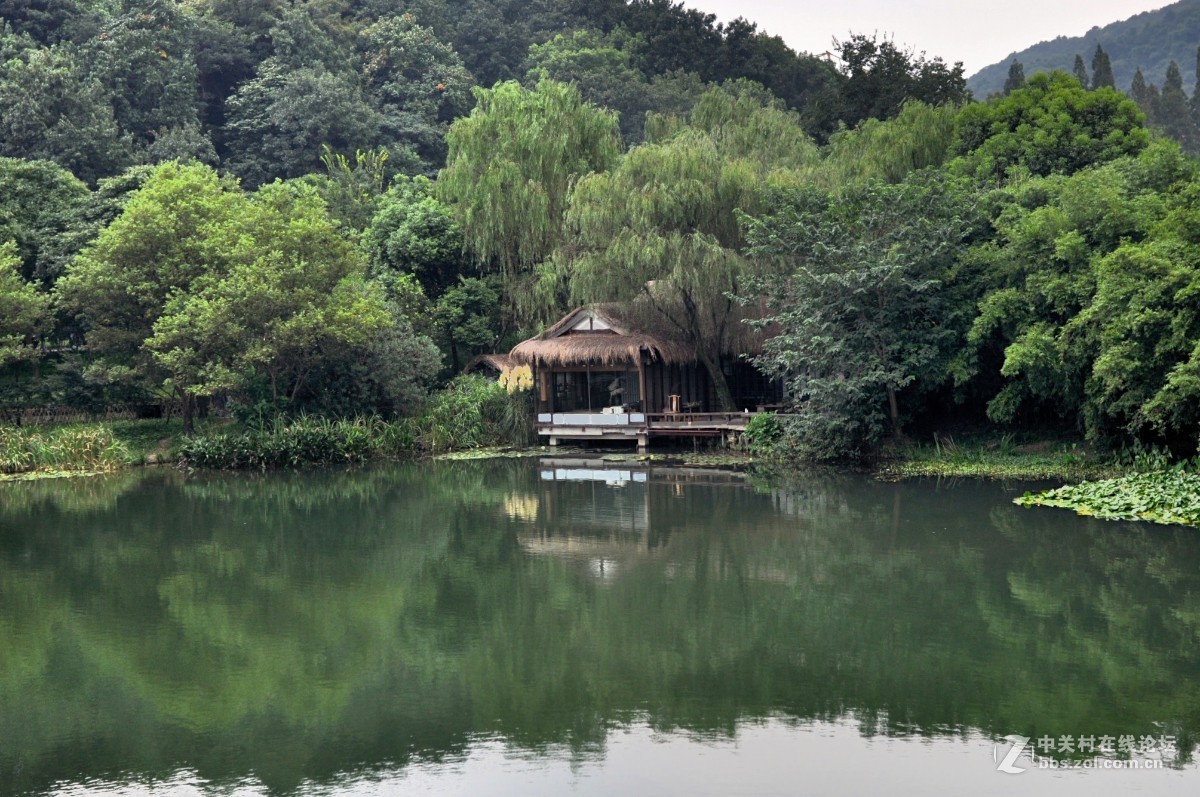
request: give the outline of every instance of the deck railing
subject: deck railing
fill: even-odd
[[[648,427],[663,426],[674,428],[680,426],[743,426],[753,417],[750,413],[738,412],[667,412],[665,413],[647,413],[646,418]]]

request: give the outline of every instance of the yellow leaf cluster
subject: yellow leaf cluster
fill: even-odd
[[[531,367],[527,365],[522,365],[511,368],[503,368],[497,381],[510,395],[519,390],[524,391],[533,389],[534,380]]]

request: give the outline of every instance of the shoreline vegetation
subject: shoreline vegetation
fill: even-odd
[[[289,422],[278,419],[251,429],[232,420],[208,421],[193,435],[184,435],[181,419],[100,422],[38,427],[0,427],[0,482],[93,475],[146,465],[174,465],[203,470],[262,470],[361,464],[372,461],[426,458],[447,461],[554,456],[596,458],[608,463],[657,463],[681,467],[762,468],[792,471],[804,469],[758,449],[667,450],[646,454],[620,451],[514,445],[499,430],[480,420],[470,434],[460,424],[457,444],[444,433],[430,433],[431,415],[389,422],[378,418],[326,419],[306,416]],[[861,468],[883,482],[922,478],[953,478],[1067,482],[1065,487],[1026,494],[1015,501],[1021,506],[1069,508],[1096,518],[1200,526],[1200,478],[1194,461],[1173,466],[1163,452],[1143,452],[1135,456],[1102,455],[1074,440],[1016,442],[1010,437],[935,438],[931,443],[908,442],[885,449],[873,464]]]

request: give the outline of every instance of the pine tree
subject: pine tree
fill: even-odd
[[[1185,151],[1196,152],[1200,142],[1200,132],[1195,124],[1188,99],[1183,87],[1182,73],[1175,61],[1170,62],[1161,93],[1155,104],[1152,121],[1169,137],[1181,144]]]
[[[1150,108],[1149,102],[1150,98],[1150,93],[1143,74],[1139,66],[1133,78],[1130,90],[1130,96],[1139,106],[1145,112],[1149,112]]]
[[[1163,88],[1164,95],[1168,92],[1172,92],[1180,94],[1184,94],[1182,77],[1180,69],[1176,61],[1172,60],[1169,65],[1167,70]]]
[[[1007,78],[1002,89],[1002,93],[1006,96],[1013,91],[1023,88],[1026,84],[1026,80],[1022,63],[1014,59],[1010,66]]]
[[[1074,64],[1073,73],[1083,87],[1088,88],[1090,81],[1085,62],[1080,54],[1076,54]]]
[[[1103,87],[1115,87],[1115,80],[1112,69],[1110,58],[1100,45],[1097,45],[1096,51],[1093,57],[1092,64],[1092,88],[1093,90]]]
[[[1192,110],[1194,116],[1200,117],[1200,47],[1198,47],[1196,58],[1196,81],[1190,102]]]

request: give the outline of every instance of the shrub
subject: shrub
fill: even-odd
[[[784,431],[779,419],[773,414],[760,413],[753,416],[748,422],[743,434],[743,439],[747,448],[751,454],[758,457],[775,458],[780,454],[780,443],[784,435]]]
[[[500,383],[477,376],[469,375],[456,378],[442,391],[433,396],[418,423],[418,441],[421,447],[433,452],[501,445],[527,445],[532,437],[532,409],[528,392],[518,391],[511,394]]]

